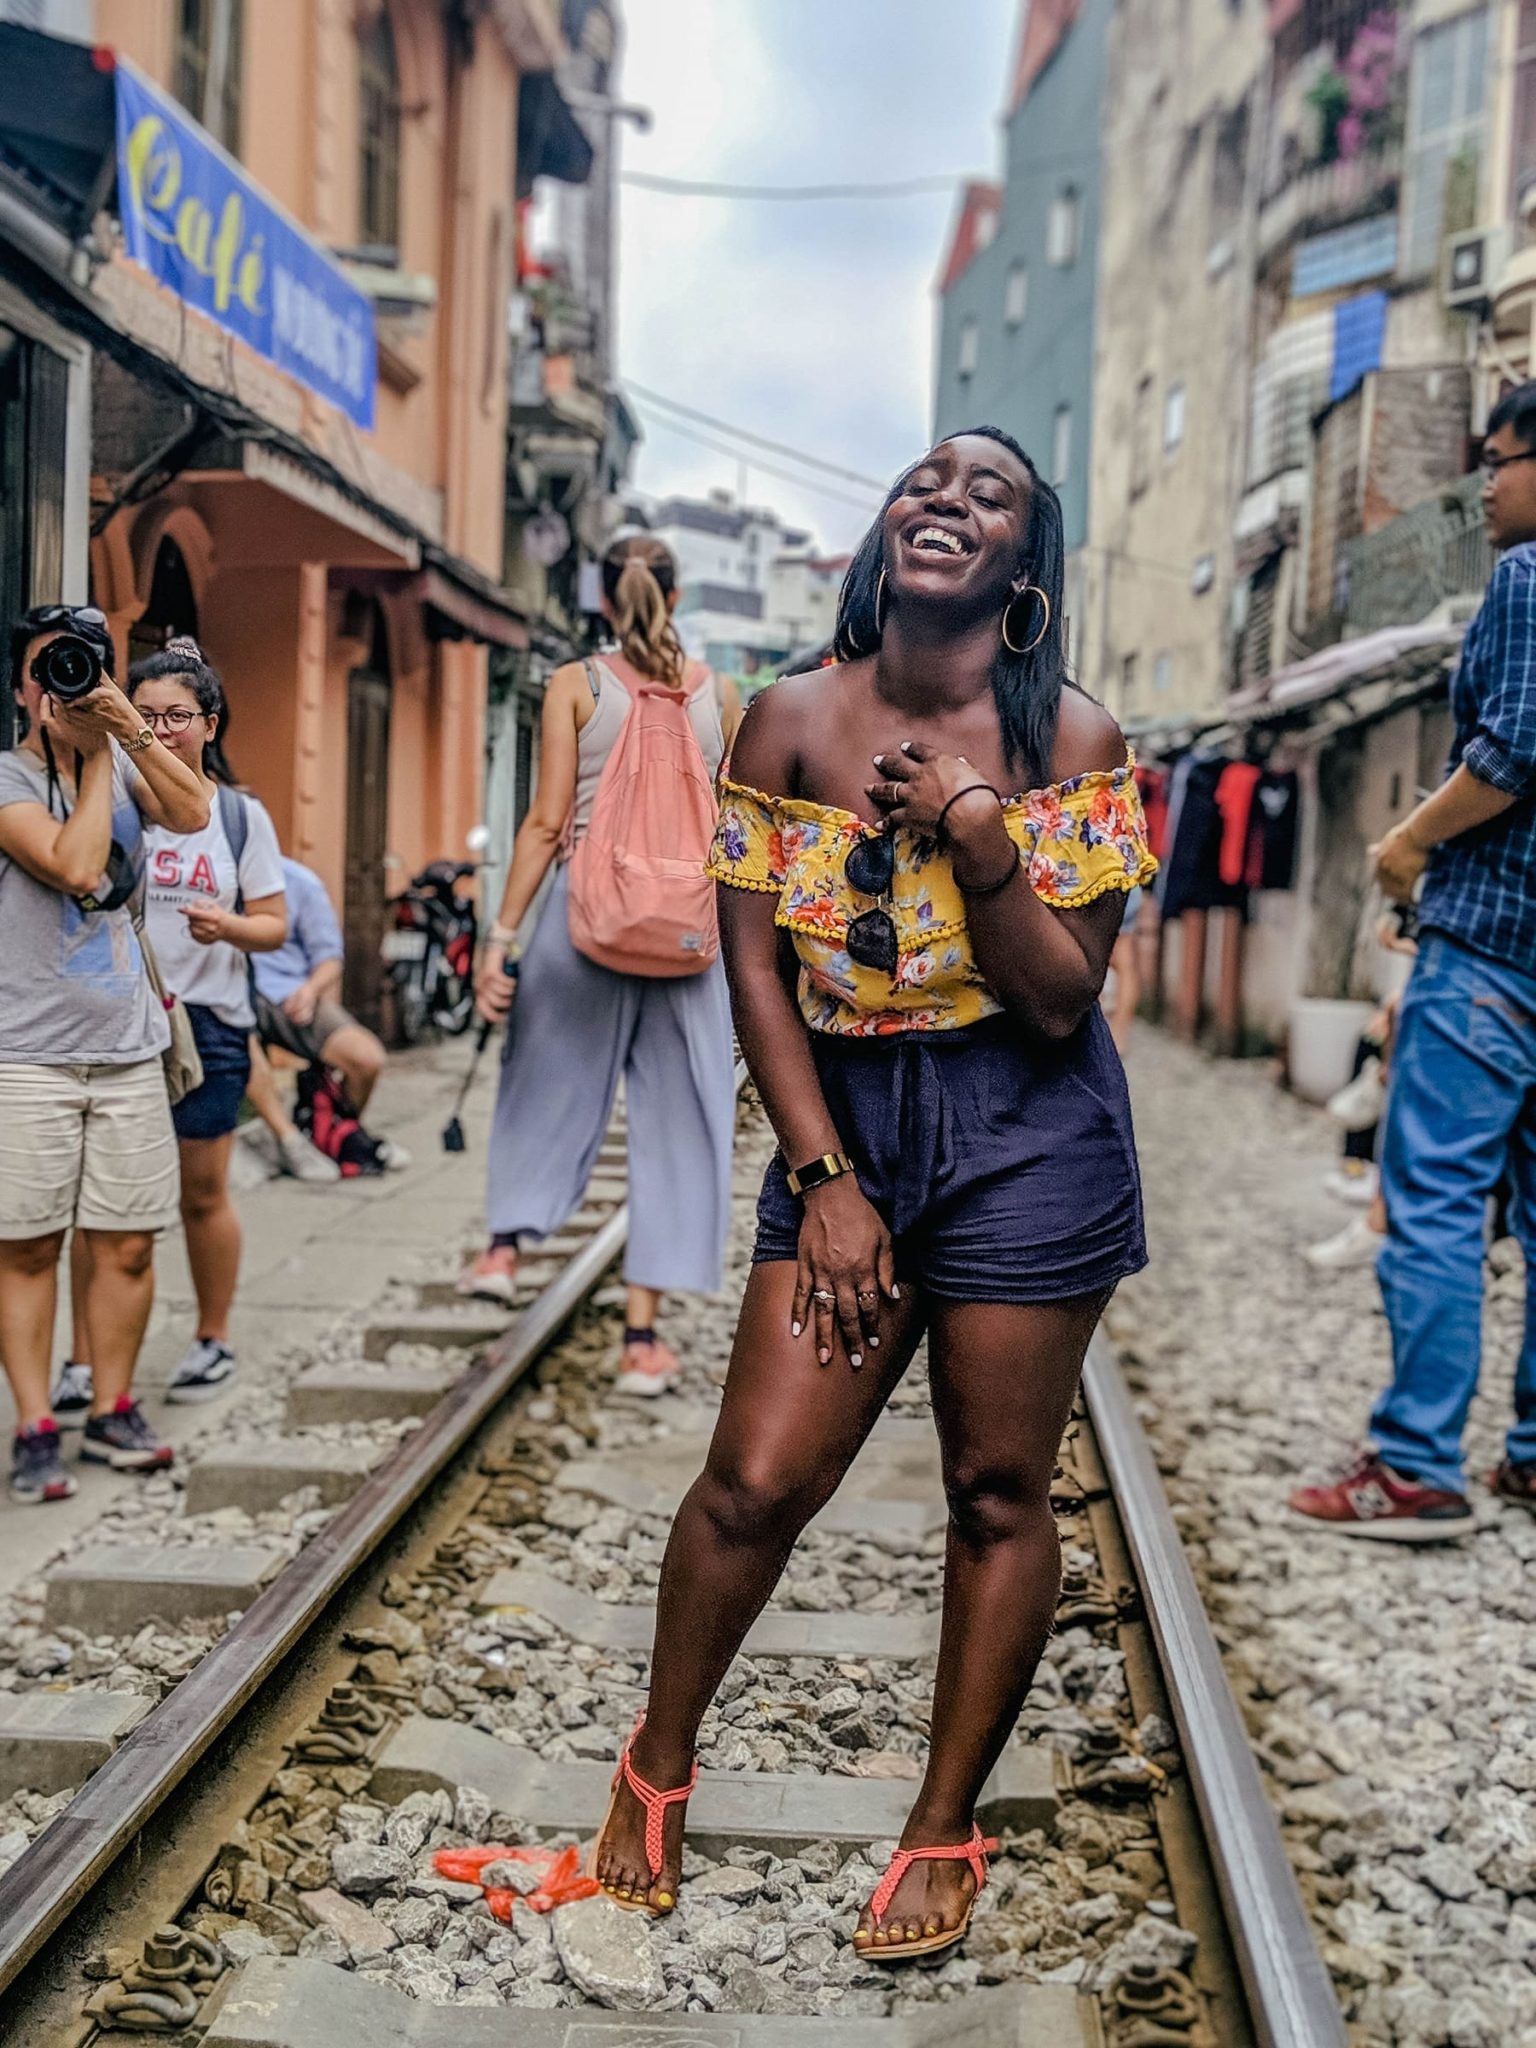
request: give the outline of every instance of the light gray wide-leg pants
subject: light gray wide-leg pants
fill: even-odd
[[[524,958],[507,1036],[490,1141],[487,1200],[490,1231],[541,1238],[559,1229],[578,1208],[611,1117],[619,1079],[625,1079],[629,1169],[629,1232],[624,1275],[627,1283],[659,1290],[717,1291],[729,1223],[731,1157],[735,1114],[731,1020],[723,965],[718,959],[704,973],[672,980],[615,974],[578,954],[569,938],[566,869],[558,872]]]

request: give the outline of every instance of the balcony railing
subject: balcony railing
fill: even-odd
[[[1458,614],[1472,611],[1491,574],[1493,559],[1479,503],[1480,480],[1475,476],[1462,480],[1432,500],[1413,508],[1377,531],[1346,543],[1341,551],[1343,616],[1346,631],[1353,635],[1385,627],[1420,623],[1448,602]]]
[[[1401,150],[1393,147],[1301,170],[1289,178],[1261,202],[1258,223],[1258,246],[1261,262],[1299,234],[1320,232],[1384,210],[1396,194],[1401,172]]]

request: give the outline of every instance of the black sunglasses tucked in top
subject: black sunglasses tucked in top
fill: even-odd
[[[899,960],[899,945],[896,925],[888,909],[876,908],[860,914],[849,923],[846,936],[848,954],[855,963],[895,976]],[[894,875],[895,851],[893,836],[888,831],[875,838],[862,837],[851,845],[845,861],[845,876],[850,886],[860,894],[881,898],[890,896]]]

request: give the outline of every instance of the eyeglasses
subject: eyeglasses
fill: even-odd
[[[899,941],[894,919],[886,908],[877,908],[862,913],[850,922],[846,934],[847,953],[855,963],[895,976],[899,962]],[[850,847],[845,863],[845,876],[850,886],[859,894],[888,899],[892,888],[895,862],[894,840],[888,832],[873,838],[861,837]]]
[[[163,729],[171,733],[183,733],[189,728],[194,718],[205,715],[192,707],[175,706],[161,711],[143,711],[139,713],[145,726],[153,730]]]
[[[1485,480],[1493,480],[1503,468],[1515,463],[1536,460],[1536,448],[1499,455],[1483,454],[1479,466]]]

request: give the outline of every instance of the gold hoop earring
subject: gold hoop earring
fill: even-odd
[[[877,638],[883,631],[883,620],[881,612],[881,604],[887,593],[887,572],[883,566],[878,577],[875,604],[875,630]]]
[[[1016,594],[1005,607],[1001,622],[1001,633],[1004,646],[1017,655],[1025,655],[1035,650],[1041,643],[1049,630],[1051,618],[1051,606],[1049,597],[1042,587],[1027,584],[1024,589]],[[1008,629],[1010,613],[1017,601],[1031,594],[1038,596],[1045,615],[1036,636],[1024,646],[1018,646],[1010,639]]]

